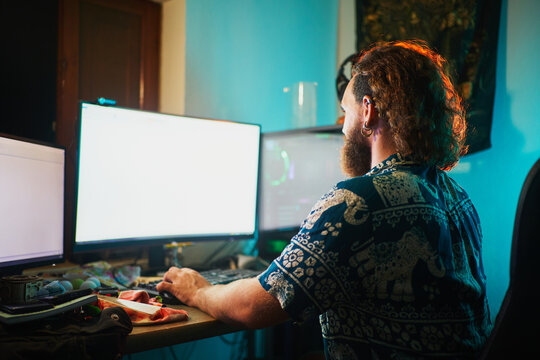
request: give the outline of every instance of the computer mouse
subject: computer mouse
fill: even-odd
[[[162,302],[163,304],[170,305],[186,305],[183,303],[172,294],[170,292],[166,291],[159,292],[159,294],[161,296]]]

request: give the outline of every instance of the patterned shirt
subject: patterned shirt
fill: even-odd
[[[481,257],[481,230],[478,215],[468,195],[443,170],[418,164],[395,153],[363,176],[340,182],[318,201],[290,243],[259,278],[261,285],[278,300],[283,308],[294,320],[301,321],[319,314],[327,359],[349,359],[463,358],[471,357],[480,350],[491,330],[491,325],[486,294],[486,282]]]

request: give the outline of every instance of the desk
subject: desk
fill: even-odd
[[[213,337],[247,329],[239,326],[228,325],[213,318],[199,309],[183,305],[167,305],[173,308],[183,309],[187,312],[189,317],[187,321],[173,322],[171,323],[141,326],[134,326],[132,332],[127,336],[124,351],[127,354],[151,350],[156,348],[165,347],[192,341]],[[53,269],[49,268],[42,268],[34,269],[34,273],[47,272],[53,270],[57,271],[76,266],[71,264],[63,264]],[[150,281],[160,279],[160,277],[143,277],[139,280]]]
[[[134,326],[133,330],[127,337],[125,347],[126,354],[150,350],[153,349],[187,342],[221,335],[246,329],[245,328],[228,325],[215,319],[198,309],[180,305],[169,307],[182,309],[188,312],[189,318],[187,321],[176,322],[158,325],[140,326]]]

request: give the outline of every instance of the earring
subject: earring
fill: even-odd
[[[361,129],[361,134],[366,137],[370,137],[372,135],[373,131],[373,129],[366,126],[367,121],[365,121]]]

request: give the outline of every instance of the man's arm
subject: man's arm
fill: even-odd
[[[189,306],[197,307],[215,318],[230,324],[241,325],[250,328],[261,328],[281,323],[289,319],[289,315],[282,309],[277,299],[265,291],[256,278],[239,280],[225,285],[211,285],[197,272],[191,269],[171,267],[164,276],[164,281],[157,285],[157,291],[168,291]]]

